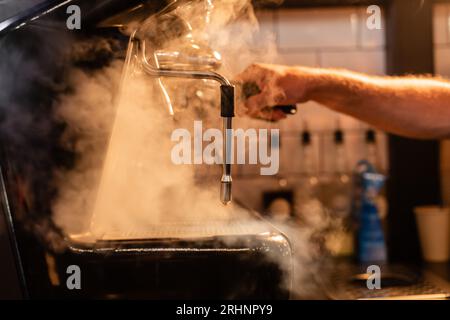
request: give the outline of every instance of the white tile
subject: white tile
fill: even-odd
[[[385,12],[381,11],[381,29],[370,29],[367,25],[367,21],[371,14],[367,12],[367,8],[365,7],[359,10],[360,20],[359,18],[360,26],[360,45],[365,48],[378,47],[384,47],[385,43],[385,18],[384,13]]]
[[[434,53],[435,73],[442,76],[450,78],[450,47],[435,47]]]
[[[280,50],[284,50],[327,47],[351,47],[357,45],[357,40],[358,18],[357,9],[351,8],[338,8],[336,9],[301,9],[281,10],[277,11],[277,25],[278,43]]]
[[[301,155],[301,141],[298,135],[291,133],[289,134],[281,132],[281,137],[280,160],[280,168],[279,175],[286,175],[291,174],[297,172],[300,167]]]
[[[350,130],[354,131],[355,130],[359,130],[363,128],[364,127],[364,123],[350,116],[342,114],[340,114],[339,117],[339,126],[344,130]]]
[[[335,159],[336,147],[334,141],[333,131],[335,128],[335,126],[330,126],[327,131],[321,132],[320,139],[320,154],[321,168],[321,172],[330,173],[335,171]]]
[[[364,141],[364,130],[344,130],[345,140],[345,147],[347,162],[347,170],[352,170],[356,166],[357,162],[364,158],[366,153]]]
[[[275,28],[274,21],[274,10],[264,10],[256,12],[256,17],[258,21],[258,30],[253,35],[255,45],[259,45],[265,47],[271,43],[275,46],[276,38]]]
[[[252,118],[248,116],[244,115],[245,116],[238,116],[234,119],[233,124],[236,128],[241,128],[246,129],[251,128],[260,129],[269,129],[274,126],[273,125],[272,123],[264,120],[256,119]]]
[[[279,53],[279,54],[276,60],[277,63],[289,65],[299,65],[304,66],[315,67],[319,66],[318,55],[314,52],[286,52],[282,53]]]
[[[330,128],[334,128],[339,114],[317,103],[313,102],[308,102],[303,104],[298,105],[298,115],[301,119],[302,125],[306,125],[310,130],[315,131],[326,130]]]
[[[285,131],[290,131],[288,132],[299,130],[301,130],[303,126],[303,116],[301,110],[301,105],[297,105],[297,114],[293,115],[289,115],[286,119],[284,119],[279,122],[280,130]]]
[[[274,11],[272,10],[260,10],[255,12],[255,15],[258,21],[259,27],[260,32],[275,32],[274,25]]]
[[[435,44],[444,44],[448,43],[448,14],[449,12],[447,4],[435,4],[433,8],[433,40]]]
[[[322,67],[331,68],[345,68],[354,71],[377,75],[381,75],[385,74],[385,51],[377,48],[376,50],[352,51],[347,51],[321,52],[320,59]]]

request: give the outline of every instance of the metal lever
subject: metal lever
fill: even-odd
[[[223,174],[221,180],[221,184],[220,197],[223,204],[228,204],[231,200],[232,196],[231,195],[232,182],[231,171],[231,166],[232,158],[231,160],[232,150],[232,119],[234,116],[235,93],[235,89],[233,85],[221,85],[221,117],[223,117]]]
[[[257,84],[253,82],[246,82],[242,84],[242,95],[244,99],[248,99],[250,97],[258,94],[261,93],[261,90]],[[271,110],[277,110],[281,111],[286,114],[291,115],[295,114],[297,113],[297,109],[296,105],[278,105],[274,106],[270,106],[264,107]]]
[[[293,115],[297,113],[297,106],[295,105],[279,105],[272,107],[272,109],[277,110],[279,110],[289,115]]]

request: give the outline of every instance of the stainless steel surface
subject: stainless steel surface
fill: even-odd
[[[226,205],[227,204],[232,201],[232,192],[231,190],[232,186],[231,177],[229,176],[222,176],[221,180],[221,184],[220,197],[222,203]]]
[[[48,14],[65,5],[68,5],[75,0],[54,0],[52,1],[45,1],[24,11],[5,20],[0,23],[0,36],[2,36],[13,30],[19,29],[36,20]]]
[[[191,69],[197,67],[201,68],[202,70],[206,69],[212,71],[219,69],[221,67],[222,63],[220,55],[216,52],[212,50],[209,52],[199,52],[199,50],[190,50],[193,51],[198,51],[196,52],[184,53],[179,51],[173,50],[169,51],[157,50],[155,54],[156,61],[158,62],[159,68],[164,69],[168,68],[171,69],[176,69],[180,70],[185,69]]]
[[[160,1],[152,0],[98,0],[94,1],[88,0],[34,0],[35,4],[30,0],[28,7],[23,3],[16,4],[12,2],[21,2],[16,0],[11,0],[11,4],[7,3],[3,5],[22,9],[9,17],[5,13],[0,15],[0,33],[1,37],[14,30],[20,29],[50,16],[55,17],[59,21],[67,16],[65,12],[66,8],[70,5],[76,5],[80,7],[83,17],[82,21],[84,32],[90,26],[94,28],[126,28],[133,24],[141,22],[153,14],[164,11],[165,12],[171,11],[178,6],[180,1],[176,0],[164,0]],[[65,21],[60,22],[65,23]]]
[[[232,199],[232,179],[231,175],[232,137],[232,118],[226,116],[223,120],[223,152],[224,156],[223,163],[223,172],[221,180],[221,186],[220,197],[223,204],[228,204]]]
[[[231,86],[231,82],[223,76],[216,72],[212,71],[186,70],[173,69],[165,68],[158,68],[151,65],[148,60],[145,42],[140,40],[134,39],[138,42],[136,44],[140,50],[140,56],[144,70],[148,75],[155,77],[168,77],[179,78],[196,79],[211,80],[216,81],[221,84]]]
[[[365,267],[356,265],[348,261],[335,263],[329,270],[323,272],[323,277],[320,277],[319,282],[329,298],[339,300],[367,299],[386,300],[416,300],[439,299],[450,299],[450,289],[449,284],[428,272],[425,272],[418,268],[409,267],[404,265],[392,265],[380,266],[381,270],[381,289],[368,289],[366,281],[366,277],[361,277],[365,272]]]
[[[210,56],[206,57],[202,56],[195,57],[189,56],[182,59],[184,65],[189,62],[192,64],[192,69],[176,69],[177,63],[179,64],[180,55],[173,52],[165,55],[163,51],[153,52],[151,56],[154,60],[154,66],[150,63],[147,57],[149,55],[146,49],[146,45],[145,40],[140,40],[135,38],[136,32],[132,37],[133,45],[137,47],[140,60],[144,71],[147,75],[158,78],[163,77],[183,78],[192,79],[212,80],[217,82],[222,85],[233,87],[230,81],[219,73],[209,70],[197,70],[203,68],[209,69],[220,66],[220,61],[215,61]],[[220,199],[223,204],[228,204],[232,198],[231,155],[232,157],[232,117],[223,117],[223,165],[220,190]],[[168,105],[171,114],[173,114],[173,108],[168,94],[160,79],[159,84]],[[174,58],[173,68],[170,68],[171,64],[168,58]],[[164,57],[163,61],[164,65],[160,65],[160,57]],[[234,107],[234,91],[232,101]]]
[[[0,287],[0,299],[19,299],[28,297],[27,288],[22,260],[19,251],[19,249],[13,218],[5,185],[4,176],[4,171],[2,167],[0,167],[0,203],[1,209],[0,216],[0,262],[0,273],[2,276],[2,284]]]

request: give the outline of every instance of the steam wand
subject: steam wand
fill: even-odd
[[[232,187],[231,167],[232,147],[232,119],[234,116],[235,92],[234,87],[228,79],[217,73],[212,71],[188,70],[182,70],[166,68],[156,68],[149,63],[146,56],[145,42],[134,39],[140,49],[142,67],[147,74],[154,77],[170,77],[196,79],[204,79],[213,80],[220,83],[221,97],[221,116],[223,119],[222,133],[223,137],[223,158],[220,197],[222,203],[227,204],[231,201],[232,195],[231,187]],[[154,61],[157,61],[156,56]]]

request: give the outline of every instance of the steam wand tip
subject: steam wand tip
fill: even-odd
[[[226,205],[231,202],[232,197],[231,186],[232,186],[231,177],[229,176],[224,176],[221,181],[220,193],[220,197],[221,201],[224,205]]]

